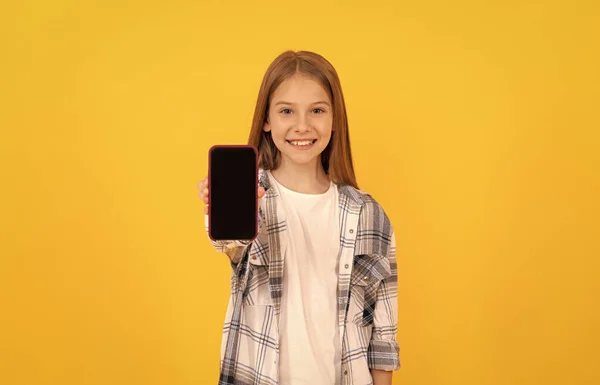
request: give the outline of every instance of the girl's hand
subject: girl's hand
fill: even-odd
[[[204,213],[208,214],[209,191],[209,184],[208,177],[205,177],[202,181],[198,183],[199,196],[201,197],[205,204]],[[263,187],[259,186],[257,190],[258,202],[258,207],[260,207],[260,199],[264,196],[265,192]]]

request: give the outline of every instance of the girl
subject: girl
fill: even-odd
[[[231,292],[222,339],[220,385],[391,385],[392,371],[399,368],[399,344],[395,341],[397,330],[397,276],[394,233],[390,221],[381,207],[370,195],[358,189],[353,166],[345,105],[339,79],[333,65],[316,53],[287,51],[276,58],[265,74],[259,93],[249,140],[259,151],[259,236],[253,241],[211,241],[217,250],[229,256],[232,265]],[[199,185],[201,198],[208,203],[208,182],[205,178]]]

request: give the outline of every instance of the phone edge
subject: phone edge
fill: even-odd
[[[259,229],[258,220],[258,210],[259,212],[257,191],[258,187],[258,173],[259,169],[258,160],[258,151],[256,147],[252,145],[212,145],[208,152],[208,174],[209,188],[208,211],[208,237],[214,242],[222,241],[224,240],[212,238],[211,229],[211,214],[212,216],[211,207],[211,198],[212,196],[211,191],[212,185],[211,181],[212,159],[212,150],[220,148],[250,148],[254,151],[255,157],[255,184],[256,188],[254,190],[255,200],[255,229],[253,237],[249,239],[240,239],[240,241],[248,241],[253,242],[258,236]]]

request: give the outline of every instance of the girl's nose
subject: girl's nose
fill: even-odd
[[[310,127],[308,119],[306,117],[300,116],[297,121],[294,128],[296,132],[304,132],[309,131]]]

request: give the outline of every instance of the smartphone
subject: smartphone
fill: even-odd
[[[254,146],[244,145],[214,145],[209,151],[209,202],[208,206],[209,216],[209,237],[214,240],[255,240],[258,230],[258,209],[257,205],[258,169],[258,151]]]

